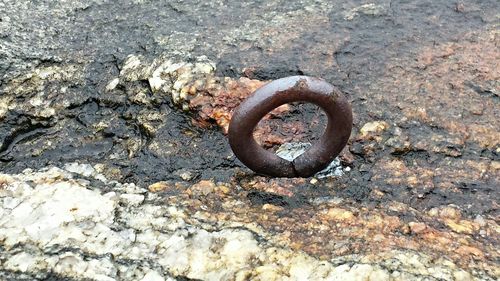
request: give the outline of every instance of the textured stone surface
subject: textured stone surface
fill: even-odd
[[[371,280],[495,280],[499,278],[499,250],[500,146],[498,0],[323,1],[319,0],[283,1],[138,1],[41,1],[0,1],[0,209],[0,279],[28,280],[39,279],[122,279],[129,280],[244,279],[308,279]],[[321,77],[345,91],[353,106],[354,122],[350,141],[339,157],[334,172],[305,179],[266,178],[253,174],[234,157],[224,136],[234,108],[255,89],[272,79],[301,74]],[[276,151],[293,143],[312,143],[321,135],[326,118],[317,107],[299,103],[279,107],[264,118],[254,135],[264,148]]]
[[[9,175],[1,173],[0,238],[3,250],[0,254],[2,269],[0,275],[4,278],[29,278],[44,279],[48,277],[100,280],[174,280],[181,277],[199,279],[306,280],[391,280],[395,279],[418,280],[425,278],[436,278],[467,280],[486,278],[481,272],[468,273],[447,259],[434,260],[424,254],[401,251],[380,251],[374,256],[355,255],[335,258],[330,261],[322,261],[297,249],[291,248],[261,227],[252,223],[219,220],[214,221],[201,210],[192,214],[186,201],[170,200],[132,184],[123,184],[108,180],[96,172],[92,166],[71,163],[64,170],[55,167],[37,171],[27,170],[21,174]],[[324,214],[326,219],[339,222],[355,223],[357,219],[351,211],[339,208],[331,208]],[[200,189],[209,183],[201,183],[191,189]]]

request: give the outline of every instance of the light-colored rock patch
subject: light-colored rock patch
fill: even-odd
[[[222,224],[216,228],[203,222],[203,216],[189,217],[183,206],[169,205],[159,196],[133,184],[123,184],[107,180],[90,165],[72,163],[66,165],[65,169],[49,168],[38,171],[26,170],[23,174],[12,175],[0,174],[0,244],[4,251],[0,253],[0,268],[35,279],[45,279],[50,272],[60,277],[95,280],[173,280],[177,276],[206,280],[399,280],[419,280],[426,275],[431,281],[434,275],[449,280],[467,280],[472,276],[445,259],[437,265],[423,255],[403,252],[385,253],[388,257],[383,266],[368,257],[362,259],[358,258],[340,257],[334,262],[323,261],[296,250],[285,247],[270,234],[254,227],[252,231],[244,225],[236,227]],[[351,219],[352,213],[335,210],[328,214],[335,219]],[[89,178],[95,179],[99,184],[90,184]]]

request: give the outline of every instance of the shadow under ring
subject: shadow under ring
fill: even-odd
[[[344,94],[334,86],[321,79],[307,76],[293,76],[272,81],[258,89],[237,107],[230,121],[228,136],[230,145],[237,158],[244,164],[256,173],[276,177],[309,177],[328,166],[347,144],[352,128],[352,109]],[[254,139],[253,132],[259,121],[268,113],[281,105],[293,102],[307,102],[317,105],[325,112],[328,119],[328,124],[321,138],[311,146],[308,150],[292,161],[288,161],[261,147]]]

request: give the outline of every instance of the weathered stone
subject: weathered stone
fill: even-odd
[[[500,276],[498,244],[500,229],[497,220],[499,132],[498,104],[499,90],[497,0],[459,2],[414,0],[370,3],[351,1],[267,1],[262,5],[249,5],[243,1],[205,1],[199,6],[190,1],[40,1],[35,5],[29,1],[0,1],[0,170],[8,175],[0,176],[0,280],[83,279],[87,280],[260,279],[294,279],[495,280]],[[347,155],[341,155],[342,173],[334,177],[307,179],[272,179],[256,176],[235,159],[224,136],[234,108],[255,89],[272,79],[303,74],[321,77],[345,91],[353,105],[354,128]],[[311,105],[295,104],[279,107],[264,118],[255,131],[255,139],[271,152],[284,143],[315,142],[326,124],[320,109]],[[327,212],[336,208],[354,214],[350,219],[327,219]],[[214,187],[193,190],[192,180],[212,180]],[[110,201],[112,207],[103,220],[95,204]],[[364,127],[371,122],[387,123],[383,129]],[[24,220],[6,221],[15,209]],[[37,234],[38,222],[54,228]],[[64,203],[80,207],[68,215]],[[52,164],[63,169],[46,170]]]
[[[422,232],[425,231],[426,227],[427,226],[423,223],[417,222],[411,222],[410,221],[409,226],[412,232],[417,234]]]
[[[193,185],[190,189],[191,193],[195,195],[205,195],[205,196],[214,191],[216,186],[214,182],[211,180],[203,180]]]
[[[329,209],[326,213],[326,217],[329,219],[343,221],[349,221],[353,219],[354,217],[353,213],[347,210],[346,210],[339,208],[331,208],[333,209]]]
[[[0,205],[2,215],[0,237],[5,250],[1,255],[6,269],[44,277],[49,268],[61,276],[99,280],[114,280],[118,275],[127,280],[173,280],[143,265],[142,261],[147,257],[150,261],[149,266],[160,267],[170,275],[204,279],[247,278],[279,279],[285,276],[300,279],[318,280],[322,279],[385,280],[403,275],[411,279],[423,274],[427,276],[455,276],[462,279],[471,276],[448,261],[430,270],[425,262],[427,258],[422,256],[409,257],[405,252],[379,252],[396,260],[393,264],[380,267],[370,262],[370,257],[366,256],[364,262],[336,265],[317,259],[302,252],[276,246],[268,233],[256,227],[252,232],[242,226],[236,229],[223,223],[220,229],[207,231],[212,227],[187,217],[183,206],[165,205],[165,201],[148,195],[142,201],[141,189],[128,184],[111,183],[86,165],[69,164],[71,172],[55,168],[15,175],[2,175],[4,188],[14,192],[1,199],[16,198],[21,202],[15,208],[9,208],[4,204]],[[355,225],[359,223],[351,211],[336,207],[327,210],[324,216],[337,222]],[[94,179],[108,185],[108,189],[115,190],[104,193],[92,188],[89,181],[75,181],[74,175]],[[377,216],[370,216],[368,229],[375,229],[378,224],[388,227],[393,224],[393,219]],[[480,250],[472,246],[461,245],[456,251],[462,255],[473,255],[480,258],[484,256]],[[283,210],[267,203],[262,208],[266,213]],[[197,184],[204,191],[206,186],[215,186],[211,181],[203,181]],[[135,272],[132,276],[120,273],[125,271],[124,266]],[[383,244],[386,237],[379,235],[373,238]],[[420,228],[419,223],[410,223],[413,232]],[[36,182],[32,187],[23,185],[26,180]],[[67,245],[80,250],[76,252],[67,252]],[[185,219],[190,220],[197,225],[186,225]],[[30,251],[17,252],[28,247]],[[107,253],[115,257],[111,261]],[[30,209],[28,218],[26,211]]]
[[[446,219],[445,222],[446,225],[456,232],[461,233],[473,234],[478,228],[477,224],[466,220],[462,220],[456,221],[450,219]]]
[[[389,124],[384,121],[372,121],[374,122],[369,122],[363,125],[360,130],[360,133],[362,137],[365,137],[370,134],[378,134],[385,130],[389,127]]]

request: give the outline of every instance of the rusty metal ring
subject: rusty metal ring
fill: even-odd
[[[228,135],[230,145],[237,158],[244,164],[256,173],[277,177],[308,177],[325,168],[341,151],[348,141],[352,127],[352,111],[350,105],[342,92],[322,79],[304,76],[293,76],[272,81],[258,89],[237,107],[231,119]],[[253,136],[254,129],[260,120],[268,113],[277,107],[287,103],[300,101],[314,103],[326,113],[328,120],[328,124],[321,138],[304,153],[292,161],[285,160],[273,153],[262,148],[255,140]]]

